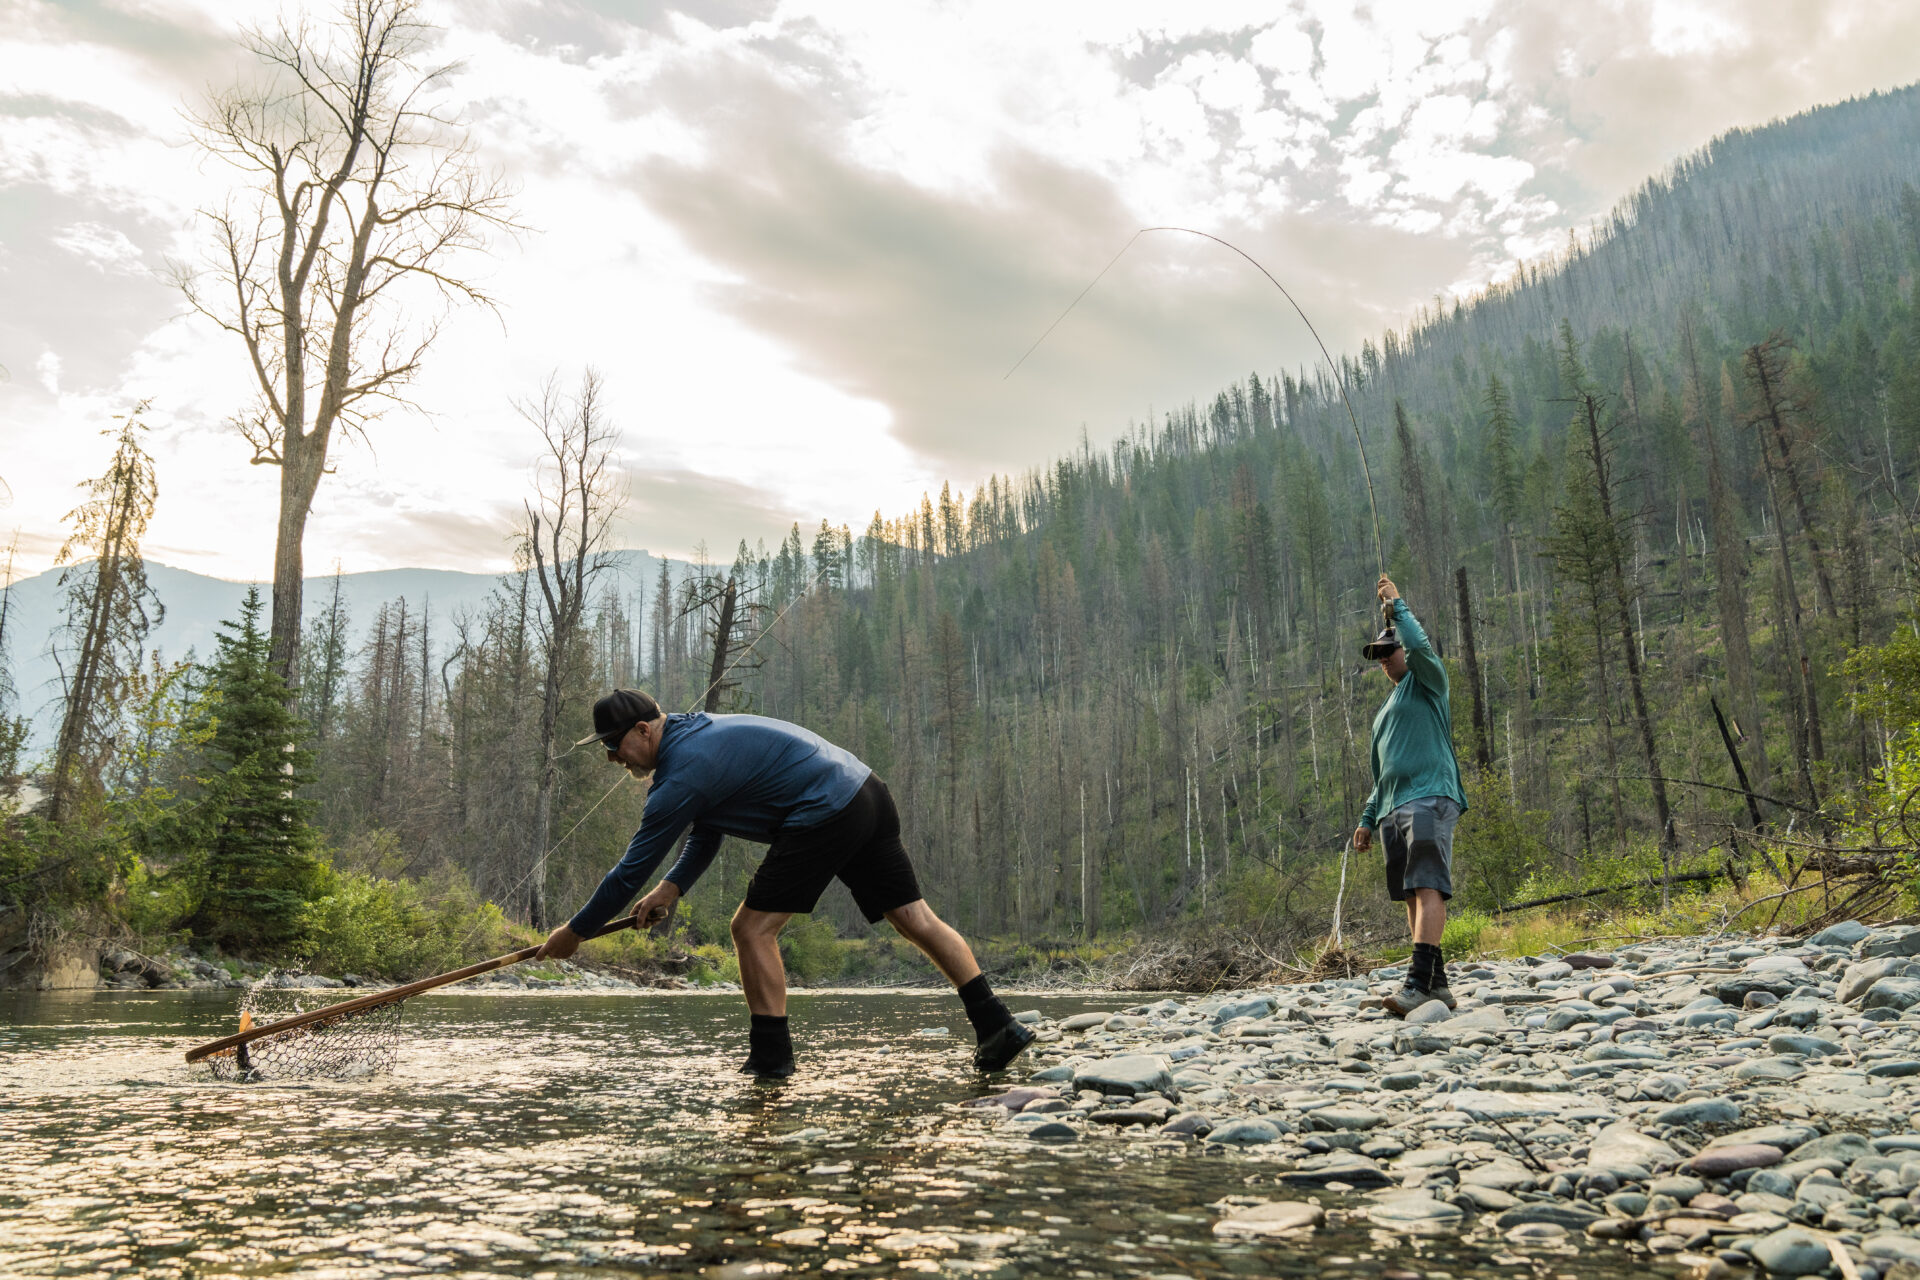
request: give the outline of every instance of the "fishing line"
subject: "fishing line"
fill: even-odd
[[[701,691],[689,705],[687,710],[689,714],[702,704],[709,693],[723,682],[726,678],[752,651],[757,644],[774,630],[784,618],[831,570],[831,566],[820,570],[807,584],[805,589],[798,593],[753,640],[749,642],[710,684]]]
[[[1003,381],[1009,378],[1077,306],[1140,237],[1150,232],[1165,231],[1195,235],[1230,249],[1255,267],[1281,292],[1305,325],[1317,344],[1329,369],[1348,413],[1358,449],[1368,496],[1378,571],[1384,576],[1385,570],[1376,498],[1362,433],[1341,372],[1310,319],[1295,298],[1266,267],[1237,246],[1213,234],[1187,227],[1167,225],[1146,227],[1136,231],[1120,250],[1003,376]]]

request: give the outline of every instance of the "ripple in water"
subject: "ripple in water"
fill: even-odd
[[[937,1025],[966,1026],[949,994],[798,994],[791,1003],[801,1075],[773,1086],[740,1075],[747,1017],[737,995],[436,995],[409,1002],[396,1071],[367,1081],[289,1085],[213,1083],[180,1055],[233,1029],[233,993],[0,995],[0,1273],[29,1276],[296,1277],[710,1275],[1013,1276],[1548,1277],[1587,1280],[1647,1274],[1623,1255],[1493,1251],[1449,1237],[1420,1239],[1336,1224],[1299,1243],[1227,1243],[1211,1233],[1225,1197],[1286,1198],[1258,1153],[1216,1154],[1149,1136],[1051,1145],[1008,1136],[956,1102],[988,1091],[968,1064],[970,1037],[917,1034]],[[1082,997],[1023,998],[1054,1016],[1120,1003]]]

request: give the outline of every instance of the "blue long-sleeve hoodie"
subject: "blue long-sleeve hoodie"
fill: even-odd
[[[858,758],[798,725],[757,715],[669,714],[641,821],[624,855],[569,924],[575,933],[590,937],[628,905],[689,826],[693,831],[666,878],[686,893],[712,861],[725,834],[764,844],[781,832],[816,826],[845,808],[873,772]]]

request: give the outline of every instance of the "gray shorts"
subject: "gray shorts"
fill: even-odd
[[[1387,886],[1390,898],[1398,902],[1407,899],[1413,889],[1436,889],[1444,899],[1453,896],[1451,869],[1453,832],[1462,810],[1452,799],[1442,796],[1429,796],[1410,801],[1396,808],[1379,823],[1386,859]]]

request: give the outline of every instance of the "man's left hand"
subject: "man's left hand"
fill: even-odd
[[[632,913],[639,928],[646,928],[665,920],[681,896],[680,888],[670,881],[664,880],[637,902]]]
[[[1378,598],[1384,603],[1401,598],[1396,586],[1388,576],[1384,573],[1380,576],[1377,588]]]
[[[561,960],[571,957],[577,950],[583,939],[571,929],[569,925],[564,923],[552,931],[548,938],[534,958],[538,960],[552,959]]]

